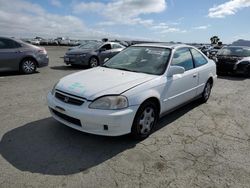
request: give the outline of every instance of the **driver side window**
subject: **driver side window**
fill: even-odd
[[[189,49],[187,48],[180,48],[175,51],[173,59],[171,65],[176,66],[180,66],[184,68],[186,72],[187,71],[190,70],[194,68],[194,64],[193,61],[192,56]]]
[[[106,44],[101,47],[101,48],[106,50],[110,50],[111,48],[111,44]]]
[[[12,49],[20,47],[20,45],[16,42],[12,40],[3,38],[0,38],[0,49]]]

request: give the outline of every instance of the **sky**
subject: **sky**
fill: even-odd
[[[186,42],[209,43],[212,36],[217,35],[223,43],[230,43],[236,40],[241,39],[250,40],[250,26],[249,22],[250,16],[250,0],[42,0],[13,0],[9,1],[5,0],[0,0],[0,36],[9,36],[27,38],[38,36],[49,38],[53,38],[61,36],[76,39],[92,39],[111,38],[141,40]]]

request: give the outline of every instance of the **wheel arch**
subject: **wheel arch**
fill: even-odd
[[[149,101],[154,102],[152,103],[156,104],[157,109],[158,113],[158,117],[160,115],[161,107],[160,100],[156,97],[150,97],[146,99],[141,103],[141,105],[140,106],[145,103]]]
[[[23,57],[19,63],[19,70],[21,70],[21,66],[24,60],[29,60],[27,59],[33,60],[36,64],[37,67],[39,67],[38,63],[36,59],[37,58],[35,58],[32,56],[27,56]]]
[[[93,57],[97,59],[98,61],[99,66],[100,65],[100,61],[99,57],[95,54],[91,54],[89,57],[88,63],[90,63],[91,58],[93,58]]]

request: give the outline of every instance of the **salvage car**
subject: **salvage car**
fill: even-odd
[[[102,66],[78,72],[67,76],[59,80],[47,96],[48,106],[53,117],[60,122],[77,130],[98,135],[114,136],[118,136],[130,133],[137,139],[142,139],[148,136],[152,131],[160,117],[178,107],[194,99],[199,98],[201,102],[206,102],[209,98],[214,83],[216,78],[216,66],[213,60],[208,59],[202,52],[193,47],[185,45],[171,45],[170,44],[139,44],[127,48],[109,60]]]
[[[91,41],[86,44],[81,46],[80,48],[76,48],[72,49],[67,52],[66,53],[64,57],[64,61],[67,65],[69,64],[73,66],[76,65],[81,65],[88,66],[91,68],[98,66],[103,64],[106,58],[110,58],[117,54],[125,48],[125,47],[118,43],[112,42],[105,42],[105,43],[98,41]]]
[[[228,46],[223,48],[218,52],[216,57],[217,71],[218,74],[226,74],[230,73],[235,74],[242,74],[248,77],[250,76],[250,47],[238,46]]]
[[[17,39],[4,37],[0,37],[0,71],[19,71],[26,74],[30,74],[35,72],[37,68],[42,68],[40,67],[48,66],[49,60],[47,52],[45,48],[36,46],[29,44]]]

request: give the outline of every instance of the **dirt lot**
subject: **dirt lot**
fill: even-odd
[[[161,119],[157,130],[146,140],[139,142],[132,141],[128,136],[113,138],[89,135],[76,131],[61,124],[52,119],[48,111],[46,103],[46,94],[59,78],[79,70],[64,66],[63,61],[60,57],[64,55],[66,48],[60,47],[47,47],[50,63],[49,67],[39,69],[37,74],[29,75],[20,75],[16,73],[0,73],[0,187],[142,187],[250,187],[250,79],[235,77],[227,77],[219,78],[213,90],[212,95],[207,104],[199,105],[196,101]]]

